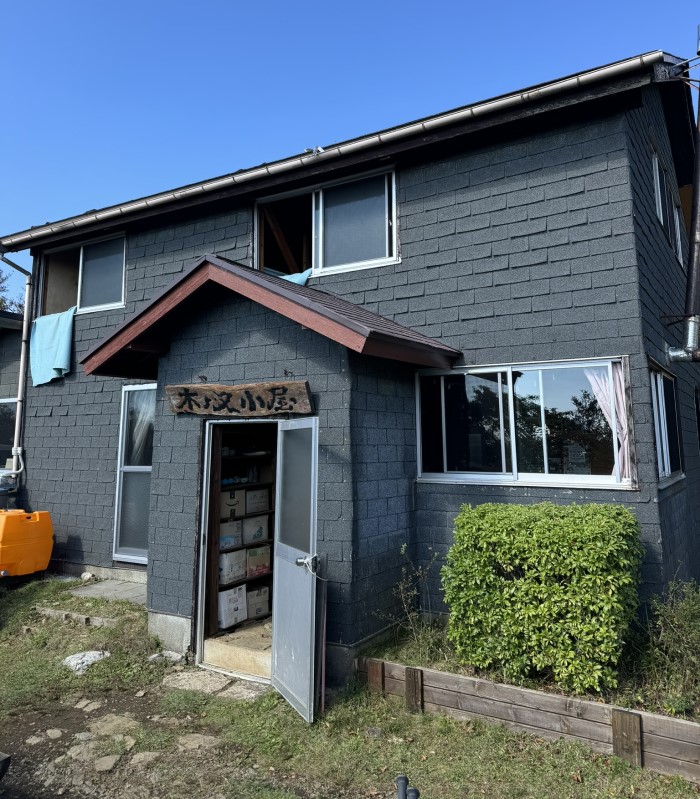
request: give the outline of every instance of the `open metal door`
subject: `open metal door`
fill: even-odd
[[[318,422],[317,417],[300,420],[278,422],[278,435],[273,586],[272,684],[309,723],[314,719],[314,677],[316,626],[316,529]]]

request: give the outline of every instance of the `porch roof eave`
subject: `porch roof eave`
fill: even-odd
[[[80,360],[86,374],[137,379],[157,379],[158,359],[167,352],[173,331],[172,324],[183,304],[197,292],[208,286],[215,285],[229,290],[280,314],[358,353],[425,367],[448,368],[461,356],[462,352],[334,295],[304,286],[300,286],[218,256],[206,255],[195,262],[188,270],[104,339]]]

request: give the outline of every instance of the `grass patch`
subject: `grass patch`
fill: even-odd
[[[247,780],[231,780],[226,787],[226,796],[230,799],[299,799],[299,794],[286,789]]]
[[[196,691],[186,690],[172,690],[166,692],[161,700],[161,709],[165,714],[178,717],[193,716],[201,715],[204,711],[208,703],[208,699],[207,695]]]
[[[146,610],[130,603],[117,603],[118,623],[114,628],[81,626],[75,623],[42,617],[33,611],[34,605],[46,605],[67,608],[73,598],[67,591],[75,586],[75,582],[46,579],[34,581],[14,588],[0,587],[0,673],[2,677],[2,702],[0,706],[0,717],[25,709],[38,707],[69,692],[78,691],[87,694],[99,694],[114,690],[138,688],[160,681],[164,668],[163,664],[150,664],[146,659],[147,655],[157,650],[157,642],[148,635]],[[62,665],[63,658],[80,651],[93,649],[110,651],[111,657],[92,665],[80,678]]]
[[[509,733],[504,728],[475,722],[460,722],[446,717],[408,714],[399,702],[360,691],[341,696],[317,723],[309,727],[280,697],[272,692],[249,704],[208,696],[196,709],[201,711],[194,723],[202,729],[214,730],[235,749],[243,766],[259,765],[263,782],[230,783],[229,796],[269,797],[277,799],[295,796],[293,779],[289,786],[268,784],[267,770],[273,768],[278,775],[301,775],[317,796],[370,796],[380,791],[392,795],[394,776],[405,772],[425,796],[458,799],[471,795],[499,799],[556,797],[562,799],[644,796],[648,799],[683,799],[697,796],[697,790],[680,779],[668,779],[646,771],[635,770],[616,758],[593,754],[583,746],[561,742],[547,743],[532,736]],[[194,712],[189,700],[181,702],[181,712]],[[249,788],[259,793],[244,793]]]
[[[162,751],[170,749],[174,746],[177,736],[176,734],[162,728],[154,727],[142,727],[133,731],[132,736],[136,741],[134,748],[134,752],[154,751]]]

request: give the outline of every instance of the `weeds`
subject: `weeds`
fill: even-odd
[[[408,556],[407,544],[403,544],[400,550],[404,562],[401,568],[401,577],[392,591],[397,603],[399,613],[387,616],[394,627],[395,642],[405,649],[408,657],[418,662],[449,661],[451,657],[451,648],[445,639],[443,622],[430,618],[429,595],[427,583],[431,570],[439,557],[434,551],[428,563],[418,566]],[[421,597],[428,597],[428,614],[421,607]]]
[[[161,680],[165,665],[148,663],[147,655],[157,650],[157,642],[147,633],[147,619],[145,610],[132,604],[116,603],[112,615],[119,620],[115,627],[93,627],[42,617],[33,612],[34,605],[70,604],[72,609],[85,611],[84,601],[65,593],[77,583],[54,580],[38,580],[12,589],[0,588],[0,671],[2,675],[0,717],[40,703],[57,699],[66,692],[77,690],[86,693],[100,693],[152,684]],[[61,663],[66,656],[88,649],[109,650],[112,656],[95,664],[81,677],[74,675]]]
[[[697,715],[700,708],[700,586],[691,582],[673,582],[662,597],[652,599],[649,613],[630,639],[623,661],[621,688],[616,700],[621,703],[678,716]]]

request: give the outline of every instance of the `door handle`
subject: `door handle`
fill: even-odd
[[[315,575],[317,571],[318,565],[318,555],[311,556],[307,556],[296,558],[295,565],[301,567],[305,567],[310,573]]]

